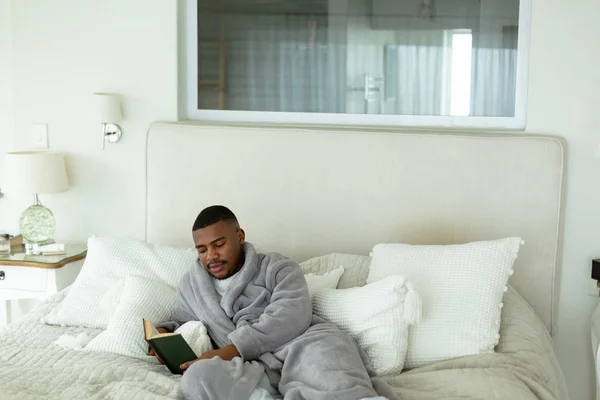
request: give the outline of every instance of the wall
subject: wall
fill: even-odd
[[[547,0],[543,2],[534,2],[532,24],[527,130],[531,132],[552,134],[565,137],[567,144],[566,196],[564,218],[564,237],[557,330],[554,340],[558,356],[567,379],[572,400],[592,399],[594,391],[594,378],[590,336],[590,315],[599,298],[589,297],[587,293],[592,258],[600,257],[600,243],[597,232],[600,227],[600,214],[597,209],[600,192],[600,161],[598,148],[600,144],[600,119],[597,89],[600,85],[600,50],[596,39],[600,34],[600,26],[597,22],[597,17],[600,13],[600,3],[594,0],[579,0],[567,2],[560,0]]]
[[[32,0],[12,0],[10,4],[10,19],[12,23],[13,116],[15,125],[14,149],[29,149],[29,126],[34,123],[48,123],[50,147],[69,152],[69,171],[73,189],[63,194],[40,197],[54,211],[57,221],[57,237],[66,240],[82,240],[92,234],[100,235],[113,233],[140,238],[144,238],[144,146],[147,127],[153,120],[172,120],[177,118],[177,12],[174,1],[152,0],[109,0],[105,1],[81,0],[40,1]],[[119,145],[107,145],[105,151],[101,151],[101,126],[94,122],[92,105],[94,92],[115,92],[123,95],[125,120],[121,124],[124,134]],[[1,223],[15,230],[19,211],[31,201],[28,196],[6,196],[16,209],[9,219]]]
[[[28,147],[28,124],[39,122],[49,123],[51,148],[70,151],[73,189],[65,194],[47,197],[47,202],[55,211],[58,221],[58,237],[67,240],[83,240],[92,233],[144,237],[144,139],[147,126],[151,121],[177,118],[176,6],[174,0],[55,0],[51,2],[36,0],[0,0],[0,13],[5,14],[10,2],[11,43],[6,44],[6,14],[0,17],[0,86],[12,81],[12,100],[0,89],[0,115],[10,115],[5,109],[12,109],[16,129],[12,139],[10,130],[0,129],[0,147],[14,139],[16,148]],[[587,295],[590,260],[600,255],[600,244],[597,238],[600,216],[596,209],[600,188],[597,182],[600,175],[600,119],[597,89],[600,85],[600,51],[595,40],[600,34],[597,18],[600,13],[600,3],[595,0],[548,0],[534,3],[533,9],[527,132],[564,136],[568,147],[562,266],[557,332],[555,338],[556,350],[566,375],[572,400],[593,399],[593,371],[589,334],[589,316],[599,300]],[[114,91],[124,95],[126,119],[122,124],[125,134],[122,142],[101,153],[98,127],[89,118],[91,92]],[[9,197],[8,201],[0,201],[0,215],[10,215],[10,221],[2,217],[1,224],[12,224],[29,199]],[[12,66],[6,67],[5,60],[11,61]],[[12,42],[13,54],[8,51]]]
[[[1,187],[2,165],[4,157],[4,153],[12,146],[13,134],[12,86],[12,64],[10,61],[12,56],[11,45],[11,21],[9,17],[10,13],[10,0],[0,0],[0,189]],[[10,212],[8,206],[0,206],[0,230],[7,229],[5,221],[9,218]]]

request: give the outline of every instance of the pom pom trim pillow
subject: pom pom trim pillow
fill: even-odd
[[[402,371],[407,350],[409,325],[419,321],[421,312],[421,301],[419,296],[406,281],[403,276],[391,276],[365,286],[345,289],[323,289],[315,293],[312,300],[314,314],[335,325],[354,339],[359,347],[365,351],[375,372],[379,375],[396,374]]]
[[[398,244],[378,244],[373,249],[371,266],[367,282],[375,282],[395,274],[401,274],[415,286],[415,290],[421,295],[423,303],[423,320],[410,330],[408,350],[405,365],[408,369],[448,359],[482,353],[493,352],[500,339],[500,325],[503,295],[506,291],[509,278],[513,273],[513,265],[522,243],[521,238],[512,237],[497,240],[476,242],[464,244],[435,246]]]

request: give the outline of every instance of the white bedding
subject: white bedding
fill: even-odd
[[[50,326],[42,324],[38,321],[60,302],[67,292],[63,291],[49,299],[18,323],[9,325],[0,330],[0,398],[7,399],[175,399],[179,377],[170,374],[167,369],[150,358],[146,361],[111,354],[62,349],[52,343],[63,334],[76,335],[82,332],[94,337],[102,331],[93,329]],[[530,306],[512,289],[506,294],[502,325],[502,337],[496,353],[468,357],[419,368],[388,378],[402,400],[419,399],[568,399],[565,384],[552,348],[551,339],[543,325]]]
[[[83,332],[93,337],[103,331],[95,329],[51,326],[40,323],[39,319],[51,311],[66,295],[66,290],[50,298],[20,321],[6,326],[0,330],[0,398],[5,399],[147,399],[171,399],[176,397],[177,378],[171,375],[166,368],[149,358],[147,362],[133,358],[111,354],[64,349],[52,343],[63,334],[75,336]]]
[[[511,399],[567,400],[568,396],[564,377],[553,349],[551,337],[532,308],[514,289],[510,288],[504,298],[504,305],[501,324],[501,338],[495,353],[476,355],[437,363],[405,372],[388,380],[392,384],[402,400],[461,399]]]

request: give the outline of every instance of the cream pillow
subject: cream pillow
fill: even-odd
[[[351,287],[364,286],[368,276],[371,260],[370,256],[339,253],[330,253],[325,255],[315,257],[302,262],[300,266],[304,274],[313,273],[319,275],[336,269],[342,264],[344,271],[336,287],[342,289]]]
[[[182,276],[197,261],[197,253],[193,248],[188,250],[157,246],[139,240],[108,237],[93,237],[88,240],[88,252],[81,271],[64,300],[40,321],[49,324],[105,329],[108,325],[121,295],[123,279],[129,276],[140,276],[176,288]]]
[[[312,299],[313,295],[327,288],[332,289],[336,289],[341,277],[344,272],[344,268],[341,266],[338,268],[320,275],[315,274],[311,273],[305,275],[308,287],[309,293]]]
[[[481,353],[492,352],[499,341],[499,334],[503,294],[507,289],[507,283],[520,248],[521,240],[518,236],[497,240],[476,242],[464,244],[440,246],[418,246],[403,244],[378,244],[373,248],[371,268],[367,282],[372,283],[400,273],[415,286],[423,301],[423,321],[410,330],[406,367],[411,368],[444,360]]]
[[[360,287],[344,289],[323,289],[315,294],[312,301],[315,314],[337,326],[355,340],[360,347],[365,351],[376,373],[380,375],[396,374],[402,371],[407,350],[409,325],[418,322],[420,318],[421,306],[420,297],[412,288],[402,276],[391,276],[385,279]]]

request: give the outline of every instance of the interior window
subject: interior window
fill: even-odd
[[[514,118],[524,104],[517,104],[518,88],[520,0],[195,0],[195,30],[191,35],[196,52],[193,76],[197,78],[192,88],[193,111],[214,110],[274,113],[298,113],[446,117],[501,117]]]

